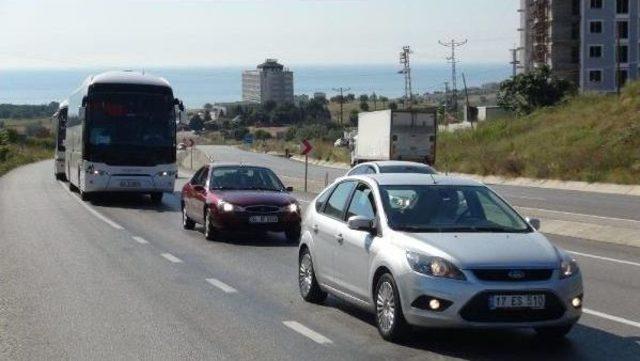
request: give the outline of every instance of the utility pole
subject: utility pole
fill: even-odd
[[[450,107],[450,103],[449,86],[449,82],[444,81],[445,91],[445,106],[448,110]]]
[[[339,123],[342,125],[343,124],[343,105],[345,100],[343,95],[345,91],[349,91],[351,89],[349,88],[345,88],[341,87],[339,88],[333,88],[333,90],[340,93],[339,101],[340,105]]]
[[[409,45],[402,48],[402,52],[400,52],[400,63],[404,68],[397,73],[404,74],[405,86],[405,91],[404,108],[407,109],[411,107],[412,95],[412,82],[411,78],[410,55],[412,52]]]
[[[452,39],[450,42],[445,42],[439,41],[440,45],[451,48],[451,56],[446,58],[452,66],[452,106],[455,112],[457,112],[458,101],[457,100],[457,83],[456,66],[457,60],[455,55],[455,51],[456,47],[461,47],[467,43],[466,38],[464,41],[458,42]]]
[[[465,102],[465,112],[467,119],[471,124],[473,129],[473,123],[472,118],[470,113],[469,98],[467,86],[466,82],[466,78],[464,73],[463,71],[462,76],[465,94],[466,101]]]
[[[510,50],[512,54],[512,60],[510,63],[512,66],[512,76],[515,77],[516,77],[517,73],[517,68],[520,63],[520,62],[517,58],[517,51],[518,49],[514,47],[515,48],[511,49]]]

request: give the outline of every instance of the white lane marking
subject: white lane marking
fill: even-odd
[[[538,197],[525,196],[515,195],[508,195],[507,193],[506,197],[522,199],[529,200],[545,201],[547,200],[546,198]]]
[[[161,256],[173,263],[182,263],[183,261],[175,256],[169,253],[162,253]]]
[[[108,224],[112,227],[119,230],[123,230],[125,228],[103,215],[91,207],[83,201],[77,197],[67,188],[63,182],[59,181],[58,182],[60,185],[72,198],[86,209],[92,214],[96,217]]]
[[[568,215],[593,218],[606,220],[610,220],[630,222],[640,223],[640,220],[629,219],[625,218],[609,217],[593,215],[589,214],[561,211],[547,209],[539,208],[531,208],[529,207],[515,206],[520,210],[525,212],[529,210],[532,211],[540,211],[552,213]]]
[[[137,243],[142,244],[146,244],[150,243],[148,241],[141,237],[136,236],[132,236],[132,237]]]
[[[213,286],[218,288],[224,292],[227,293],[237,293],[237,290],[221,281],[213,278],[206,279],[206,281]]]
[[[629,261],[618,259],[590,254],[567,250],[567,252],[573,254],[585,257],[602,260],[618,263],[640,267],[640,263]]]
[[[318,333],[295,321],[283,321],[283,324],[293,330],[309,338],[315,342],[319,344],[329,344],[333,342],[324,336]]]
[[[627,325],[638,328],[640,328],[640,322],[633,321],[631,320],[616,316],[589,309],[583,309],[583,313],[606,319]]]

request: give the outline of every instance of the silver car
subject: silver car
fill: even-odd
[[[408,173],[431,174],[437,174],[437,171],[427,164],[407,161],[386,160],[388,161],[374,161],[361,163],[353,167],[347,172],[346,176],[357,175],[387,173]]]
[[[411,174],[373,174],[340,178],[322,192],[309,207],[304,218],[299,253],[299,287],[303,300],[322,303],[329,293],[374,312],[379,332],[385,339],[396,340],[402,337],[411,326],[446,328],[533,328],[543,337],[563,337],[581,317],[583,291],[582,278],[577,264],[567,253],[556,247],[537,231],[539,221],[525,219],[488,187],[474,181],[439,175]]]

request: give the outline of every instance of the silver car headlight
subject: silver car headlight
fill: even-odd
[[[560,278],[562,279],[569,278],[578,273],[579,271],[579,267],[576,261],[572,258],[564,255],[560,265]]]
[[[413,270],[419,273],[435,277],[447,278],[459,280],[466,280],[466,278],[459,268],[452,263],[442,258],[422,255],[418,253],[410,251],[406,251],[406,256],[408,263]]]

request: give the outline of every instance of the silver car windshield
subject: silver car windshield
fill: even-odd
[[[427,185],[388,185],[380,187],[381,196],[389,224],[392,229],[411,232],[532,232],[531,227],[508,205],[487,187],[479,186]]]

